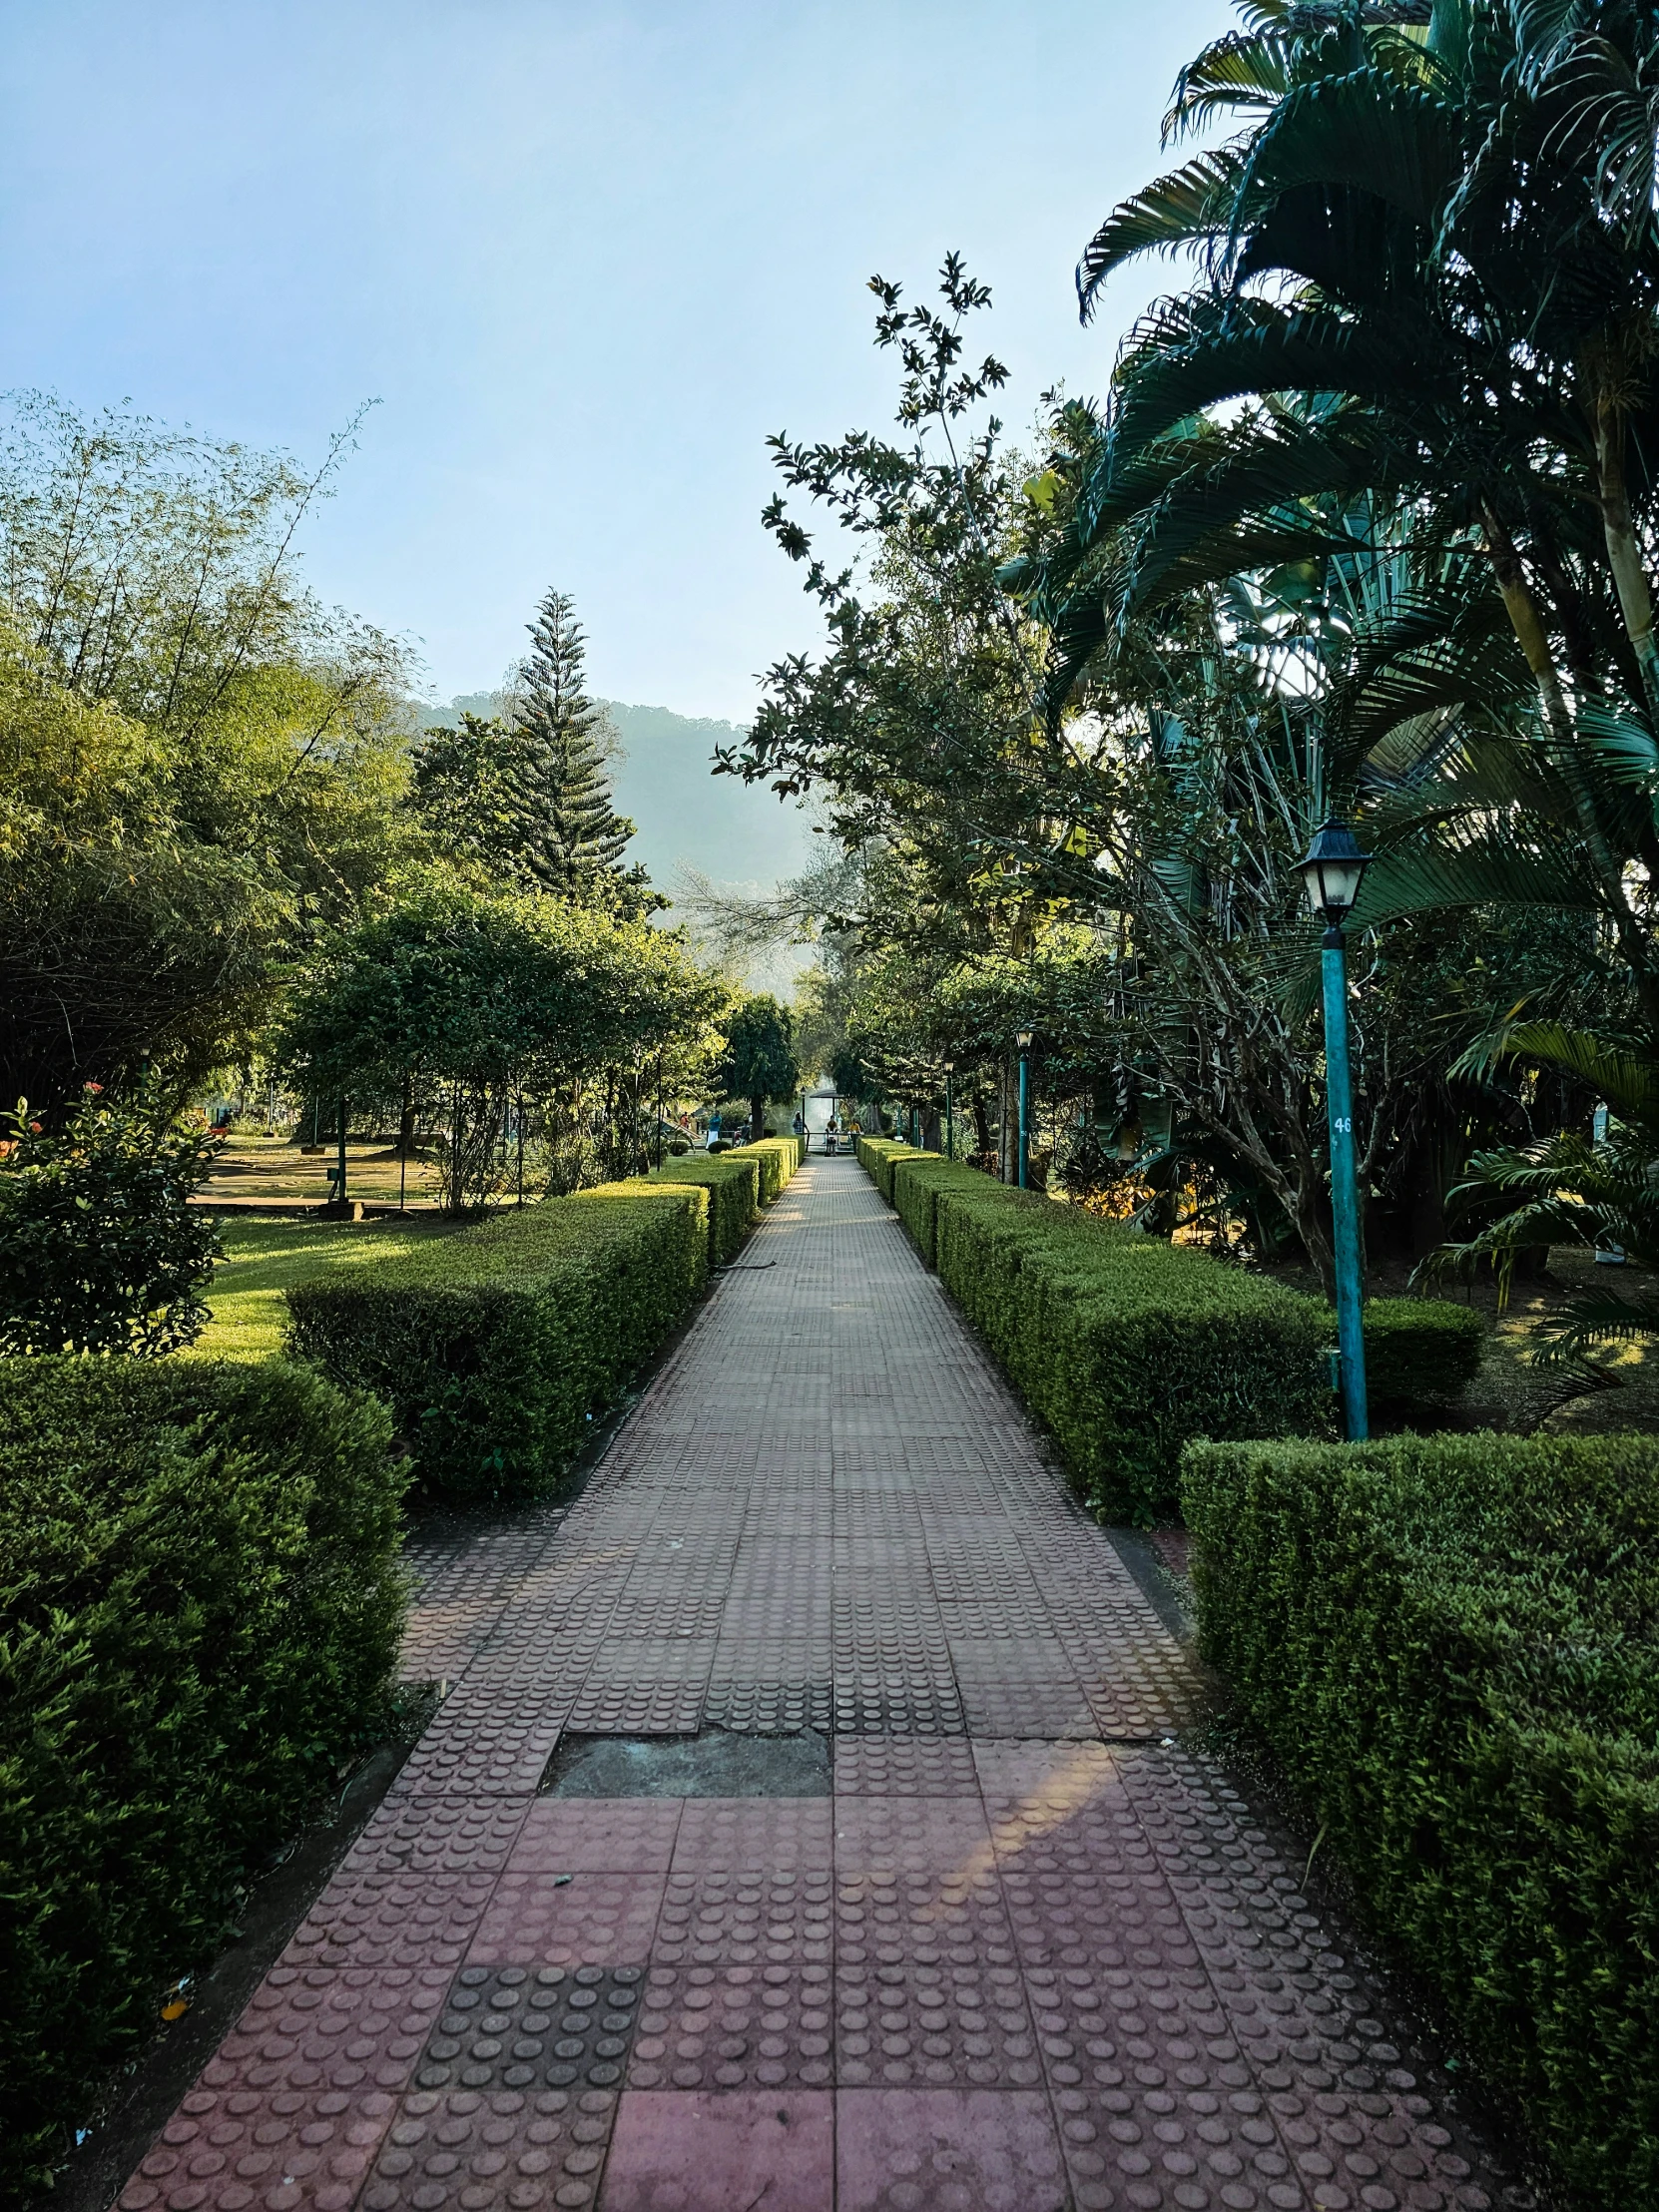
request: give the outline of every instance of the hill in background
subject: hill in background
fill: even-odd
[[[769,894],[780,880],[799,875],[822,854],[807,815],[762,787],[745,786],[738,778],[711,774],[715,749],[738,742],[745,732],[727,721],[686,717],[660,707],[598,701],[606,708],[621,745],[611,764],[617,811],[637,824],[626,857],[643,862],[656,886],[673,898],[687,869],[708,878],[718,889]],[[787,948],[751,963],[748,978],[753,987],[787,992],[812,955],[803,948]],[[420,708],[421,726],[455,726],[464,711],[488,717],[503,710],[499,692],[455,697],[446,708]]]

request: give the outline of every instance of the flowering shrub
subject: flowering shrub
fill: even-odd
[[[142,1099],[111,1103],[97,1084],[88,1084],[62,1132],[52,1134],[21,1100],[15,1113],[0,1117],[7,1134],[0,1146],[0,1354],[125,1353],[156,1357],[194,1340],[209,1315],[200,1295],[222,1250],[213,1220],[188,1205],[213,1156],[217,1143],[203,1124],[182,1125],[167,1111]]]

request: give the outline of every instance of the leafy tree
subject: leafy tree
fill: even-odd
[[[307,1088],[325,1095],[396,1097],[407,1084],[449,1125],[444,1201],[453,1212],[474,1211],[510,1180],[506,1132],[533,1117],[549,1182],[591,1180],[637,1165],[640,1115],[659,1056],[676,1079],[683,1063],[709,1057],[721,988],[695,965],[679,938],[640,921],[537,893],[491,897],[459,884],[432,885],[330,944],[296,984],[281,1028],[279,1059]],[[546,1148],[584,1118],[591,1134],[594,1089],[606,1100],[601,1122],[613,1138],[567,1178],[548,1164]]]
[[[189,1204],[210,1166],[214,1142],[200,1121],[182,1124],[154,1098],[114,1103],[89,1082],[61,1133],[54,1134],[21,1103],[4,1121],[11,1133],[0,1146],[0,1354],[163,1355],[195,1340],[210,1318],[202,1297],[221,1249],[214,1219]]]
[[[523,730],[464,711],[456,729],[429,728],[414,759],[411,807],[439,851],[484,875],[527,889],[538,887],[531,857],[536,853],[542,825],[531,800],[534,750]]]
[[[91,424],[50,400],[16,402],[0,445],[0,546],[7,564],[10,604],[0,643],[0,1096],[27,1092],[50,1126],[86,1079],[131,1084],[145,1059],[176,1098],[217,1063],[253,1048],[279,961],[301,955],[318,930],[354,919],[409,859],[402,658],[387,639],[315,607],[293,577],[292,535],[331,467],[306,480],[283,458],[175,435],[133,416],[107,414]]]
[[[765,1133],[765,1108],[768,1101],[793,1100],[799,1088],[801,1070],[793,1049],[792,1013],[771,995],[757,994],[744,998],[722,1021],[727,1045],[715,1079],[724,1096],[747,1098],[751,1104],[751,1131],[757,1138]]]

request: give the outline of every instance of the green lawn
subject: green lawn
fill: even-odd
[[[401,1256],[434,1237],[452,1233],[453,1224],[370,1221],[342,1223],[234,1219],[221,1223],[227,1259],[217,1267],[208,1300],[214,1318],[188,1355],[257,1363],[278,1355],[286,1319],[284,1293],[289,1286],[331,1269],[360,1267]]]

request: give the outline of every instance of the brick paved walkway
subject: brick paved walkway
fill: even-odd
[[[120,2200],[127,2212],[382,2212],[596,2207],[610,2212],[1096,2212],[1096,2208],[1466,2208],[1520,2202],[1433,2100],[1371,1980],[1306,1907],[1290,1864],[1212,1763],[1169,1740],[1197,1711],[1203,1687],[1104,1537],[1073,1510],[976,1346],[852,1162],[810,1162],[660,1374],[571,1510],[524,1514],[431,1568],[411,1628],[411,1670],[454,1685],[389,1797]],[[804,1794],[580,1796],[580,1762],[549,1790],[580,1736],[679,1736],[705,1729],[768,1734],[807,1731]]]

